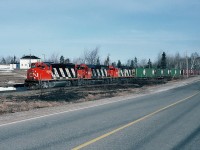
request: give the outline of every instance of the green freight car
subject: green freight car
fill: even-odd
[[[166,78],[170,78],[171,76],[171,70],[169,69],[164,69],[164,77]]]
[[[135,77],[138,78],[155,78],[156,76],[155,72],[156,72],[154,68],[136,68],[135,71]]]
[[[164,73],[164,69],[156,69],[156,77],[159,78],[163,78]]]
[[[181,76],[181,70],[179,69],[173,69],[175,68],[171,69],[171,77],[173,78],[177,78]]]
[[[171,70],[169,69],[157,69],[156,72],[156,77],[159,78],[170,78],[171,76]]]

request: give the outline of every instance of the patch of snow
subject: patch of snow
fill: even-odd
[[[9,65],[0,65],[0,72],[10,72],[14,69],[10,68],[10,65]]]
[[[17,89],[14,87],[0,87],[0,91],[12,91]]]

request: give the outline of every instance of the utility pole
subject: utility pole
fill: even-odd
[[[42,54],[44,58],[43,62],[44,61],[45,63],[45,54]]]
[[[188,72],[189,74],[188,65],[188,61],[187,50],[186,53],[186,64],[187,76],[188,79],[189,75]]]
[[[29,66],[30,69],[31,67],[31,49],[29,49],[30,53]]]

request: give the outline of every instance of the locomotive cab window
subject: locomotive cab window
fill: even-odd
[[[39,65],[37,66],[41,69],[44,69],[46,67],[43,65]]]
[[[77,67],[78,70],[82,70],[86,68],[84,67]]]
[[[34,64],[31,64],[31,68],[35,68],[36,66],[35,62]]]

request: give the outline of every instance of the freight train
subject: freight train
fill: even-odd
[[[72,86],[85,85],[99,84],[122,83],[137,83],[137,81],[146,81],[154,79],[154,80],[165,79],[179,78],[187,74],[192,75],[199,75],[200,71],[196,70],[187,70],[173,69],[175,68],[169,69],[143,68],[136,68],[123,66],[118,68],[113,66],[99,65],[75,64],[70,63],[66,64],[58,64],[50,63],[39,62],[31,64],[31,68],[27,70],[27,78],[25,81],[25,85],[31,89],[43,88],[60,87]]]

